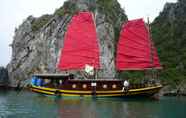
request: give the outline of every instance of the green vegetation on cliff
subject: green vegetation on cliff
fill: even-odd
[[[52,16],[50,15],[44,15],[38,18],[39,19],[34,19],[34,21],[32,23],[32,31],[37,31],[41,28],[46,24],[47,24],[49,20],[50,20]]]
[[[96,0],[98,10],[101,12],[105,13],[106,17],[105,15],[106,18],[105,19],[112,24],[114,24],[115,28],[114,26],[115,33],[114,31],[115,35],[115,40],[116,44],[119,38],[120,30],[122,24],[120,24],[122,20],[123,22],[128,20],[127,15],[126,15],[124,10],[122,9],[118,9],[122,7],[120,5],[117,1],[116,3],[117,0]]]
[[[76,11],[77,7],[76,9],[76,4],[74,2],[66,1],[65,1],[63,6],[56,10],[54,14],[54,15],[63,16],[68,13],[68,14],[72,14]]]
[[[82,1],[78,1],[68,0],[64,2],[63,6],[58,9],[54,12],[54,15],[56,15],[60,17],[62,17],[67,14],[72,16],[73,14],[78,12],[79,11],[87,11],[87,10],[93,13],[95,13],[95,11],[96,9],[105,14],[105,20],[107,20],[107,22],[114,24],[115,34],[116,43],[119,36],[120,28],[121,24],[121,21],[125,21],[127,20],[127,16],[125,15],[125,11],[122,9],[121,8],[120,4],[116,1],[118,0],[87,0],[82,2],[87,5],[79,7],[78,5],[83,3],[81,3],[80,2]],[[50,15],[44,15],[34,20],[32,24],[32,29],[33,31],[37,31],[41,28],[49,21],[52,16]],[[87,6],[88,6],[88,8],[84,7]]]
[[[176,3],[167,3],[164,8],[164,9],[151,25],[152,25],[152,35],[155,43],[158,50],[159,55],[164,68],[160,75],[161,76],[163,81],[167,82],[172,85],[177,85],[184,81],[186,77],[186,27],[186,0],[178,0],[178,2]]]

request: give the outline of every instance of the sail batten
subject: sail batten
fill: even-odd
[[[153,68],[157,69],[161,68],[161,67],[156,49],[151,39],[150,38],[150,34],[143,20],[144,19],[138,19],[129,21],[125,24],[123,24],[120,34],[119,42],[118,43],[117,47],[116,66],[117,70],[144,70]]]
[[[77,14],[73,16],[67,28],[67,33],[66,31],[64,42],[64,46],[62,50],[61,48],[61,54],[60,59],[58,64],[58,68],[61,70],[77,70],[84,69],[87,64],[92,66],[97,69],[100,68],[99,55],[99,50],[97,38],[96,33],[96,28],[93,20],[93,16],[92,13],[88,12],[78,12]]]

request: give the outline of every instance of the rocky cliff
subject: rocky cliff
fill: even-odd
[[[163,11],[160,14],[154,21],[152,24],[152,30],[153,38],[158,49],[158,52],[160,56],[160,58],[164,68],[162,72],[161,73],[162,80],[170,84],[178,89],[186,89],[185,84],[186,86],[186,0],[178,0],[178,2],[174,3],[167,3],[164,7]]]
[[[114,59],[115,51],[115,45],[118,39],[120,28],[122,23],[128,19],[123,9],[121,9],[120,4],[115,0],[67,0],[61,8],[57,9],[52,15],[44,15],[38,18],[32,17],[34,16],[29,16],[15,31],[14,39],[12,45],[12,57],[11,62],[7,65],[10,82],[10,86],[16,86],[18,80],[24,80],[30,78],[31,75],[35,73],[60,73],[60,71],[56,68],[56,64],[58,59],[60,49],[63,48],[64,35],[66,31],[67,26],[71,18],[76,12],[81,11],[90,11],[95,14],[95,19],[97,30],[96,28],[99,41],[100,51],[101,49],[100,56],[102,69],[99,73],[99,77],[100,76],[114,77],[116,72],[115,71]]]

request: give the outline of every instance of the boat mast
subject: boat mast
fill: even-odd
[[[95,27],[96,29],[96,21],[95,23],[96,17],[96,11],[94,15],[94,13],[92,13],[92,16]],[[94,79],[97,79],[98,77],[98,73],[96,69],[95,68],[94,66]],[[95,62],[95,58],[93,61],[93,66]],[[96,31],[97,33],[97,28]]]
[[[149,38],[150,40],[149,39],[150,43],[150,62],[152,65],[152,70],[154,66],[153,65],[153,54],[154,56],[153,51],[153,46],[152,41],[151,30],[149,17],[147,17],[147,21],[148,25],[147,23],[148,27]]]
[[[151,29],[149,17],[147,17],[148,29],[149,36],[150,46],[150,62],[152,66],[150,70],[151,70],[151,75],[152,79],[155,79],[154,66],[154,55],[153,44],[152,40]]]

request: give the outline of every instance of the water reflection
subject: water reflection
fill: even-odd
[[[151,112],[149,108],[145,109],[142,110],[141,107],[145,107],[143,104],[136,102],[134,106],[134,102],[136,101],[125,101],[121,99],[88,99],[85,98],[81,99],[55,99],[56,104],[58,105],[59,111],[59,117],[62,118],[131,118],[137,116],[138,116],[142,113],[147,112],[145,113],[151,114]],[[140,108],[139,109],[136,113],[136,108]],[[139,112],[140,110],[141,108],[141,112]]]
[[[117,99],[109,99],[101,98],[103,99],[81,98],[73,98],[75,97],[68,98],[50,97],[28,92],[17,93],[13,91],[5,93],[0,92],[0,118],[57,118],[140,118],[173,118],[178,117],[180,118],[185,117],[186,113],[185,114],[186,104],[186,98],[181,99],[175,98],[163,98],[159,101],[156,101],[148,99],[133,99],[131,100],[115,98]]]

